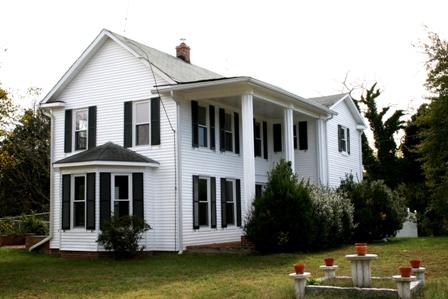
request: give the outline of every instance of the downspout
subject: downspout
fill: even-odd
[[[42,109],[43,114],[50,117],[50,183],[49,206],[49,235],[45,238],[39,242],[35,244],[29,248],[29,252],[30,252],[44,244],[52,239],[53,235],[53,210],[52,212],[53,206],[53,177],[54,173],[53,172],[54,150],[53,146],[54,140],[54,116],[51,107],[48,112],[44,109]]]
[[[183,235],[182,212],[182,196],[181,198],[182,190],[182,186],[181,181],[182,183],[181,162],[181,138],[180,133],[181,129],[180,112],[180,105],[174,98],[174,94],[175,93],[171,92],[171,97],[176,103],[177,122],[176,125],[176,137],[177,141],[176,148],[177,153],[176,157],[177,177],[176,176],[177,183],[176,181],[177,188],[176,193],[177,191],[177,207],[178,211],[177,211],[178,241],[178,254],[183,254]]]

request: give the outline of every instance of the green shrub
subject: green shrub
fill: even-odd
[[[48,227],[46,223],[39,218],[33,213],[33,214],[26,216],[22,216],[19,218],[20,226],[20,230],[22,234],[30,234],[43,235],[47,235],[48,233]]]
[[[113,217],[103,225],[104,227],[98,237],[97,242],[107,250],[111,251],[112,250],[117,258],[127,258],[135,256],[137,252],[143,250],[145,247],[140,247],[138,243],[143,238],[143,233],[149,230],[150,226],[139,217],[133,216],[124,216],[122,217]]]
[[[312,198],[315,222],[317,224],[315,229],[317,238],[316,242],[319,242],[313,247],[320,248],[328,248],[333,247],[350,242],[352,237],[354,226],[353,222],[354,208],[349,198],[331,188],[321,186],[311,185],[311,198]]]
[[[304,251],[308,250],[312,247],[314,234],[312,230],[315,226],[313,220],[313,209],[311,197],[311,190],[308,184],[304,182],[298,182],[297,176],[292,173],[290,162],[286,162],[282,160],[275,166],[269,174],[269,179],[265,190],[263,194],[255,199],[250,213],[248,215],[244,229],[246,235],[255,245],[256,250],[263,252],[293,251],[300,250]]]
[[[354,207],[354,222],[355,226],[354,235],[354,241],[368,241],[378,240],[395,235],[398,230],[401,229],[407,215],[405,204],[398,194],[386,186],[383,181],[379,180],[375,181],[371,181],[365,180],[359,183],[354,181],[352,176],[348,176],[342,181],[338,191],[349,197]]]
[[[0,220],[0,235],[12,235],[17,234],[17,228],[13,221],[14,220],[8,219],[10,218],[7,218]]]

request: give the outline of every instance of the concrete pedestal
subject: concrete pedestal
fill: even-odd
[[[401,277],[401,275],[394,275],[392,280],[396,281],[397,285],[398,297],[402,299],[410,299],[411,297],[411,288],[410,286],[412,281],[416,280],[416,276],[406,277]]]
[[[425,283],[425,274],[426,268],[422,267],[418,267],[420,268],[412,268],[412,272],[416,277],[417,280],[421,281],[422,285],[422,287]]]
[[[334,279],[336,276],[336,270],[338,267],[337,265],[329,266],[322,265],[321,264],[320,269],[324,271],[324,278],[327,279]]]
[[[370,261],[378,258],[377,254],[367,254],[363,256],[353,254],[351,255],[347,255],[345,256],[347,260],[351,261],[352,267],[351,266],[352,272],[352,276],[353,286],[358,287],[371,287],[371,276]]]
[[[306,278],[311,275],[310,274],[309,272],[304,272],[303,274],[299,274],[293,273],[289,274],[289,277],[293,279],[294,279],[295,295],[297,299],[301,299],[305,297],[305,294]]]

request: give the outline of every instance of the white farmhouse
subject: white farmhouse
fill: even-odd
[[[290,160],[295,173],[317,184],[337,186],[346,174],[353,174],[355,178],[362,178],[361,133],[366,125],[348,94],[308,99],[250,77],[224,77],[190,63],[190,48],[183,42],[176,49],[176,57],[164,53],[107,30],[103,30],[41,102],[41,107],[51,115],[51,172],[50,235],[47,239],[52,250],[63,252],[94,252],[103,251],[96,241],[103,223],[113,215],[133,214],[143,217],[153,228],[145,234],[142,244],[149,251],[182,251],[189,246],[239,241],[245,217],[257,192],[261,192],[267,180],[267,172],[281,159]]]

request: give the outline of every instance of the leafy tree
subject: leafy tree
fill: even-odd
[[[47,211],[49,202],[49,172],[50,134],[50,119],[39,110],[28,109],[24,113],[13,130],[7,133],[4,139],[0,141],[0,187],[0,217],[5,216],[12,216],[33,211]]]
[[[368,120],[374,137],[374,145],[377,150],[376,157],[373,158],[369,153],[367,141],[364,139],[363,148],[363,155],[366,151],[368,161],[365,165],[369,177],[373,180],[382,179],[389,187],[394,188],[400,183],[400,174],[399,163],[397,155],[397,146],[394,139],[394,134],[399,130],[403,128],[403,121],[400,119],[403,115],[403,110],[396,110],[391,116],[386,119],[385,116],[389,111],[390,107],[382,108],[379,113],[376,103],[376,98],[380,96],[381,92],[376,87],[376,82],[370,89],[366,90],[366,94],[361,96],[360,102],[366,106],[365,116]]]
[[[427,185],[431,192],[431,202],[427,211],[426,224],[434,234],[448,234],[448,201],[447,197],[448,191],[448,100],[448,42],[442,39],[435,33],[429,33],[429,42],[422,45],[428,58],[426,65],[427,72],[426,87],[432,94],[429,98],[430,102],[427,107],[426,111],[417,118],[422,128],[419,136],[422,139],[417,148],[422,158],[424,173]]]
[[[16,110],[16,106],[14,104],[12,100],[9,96],[6,90],[0,87],[0,140],[3,138],[6,132],[6,128],[10,123]]]

